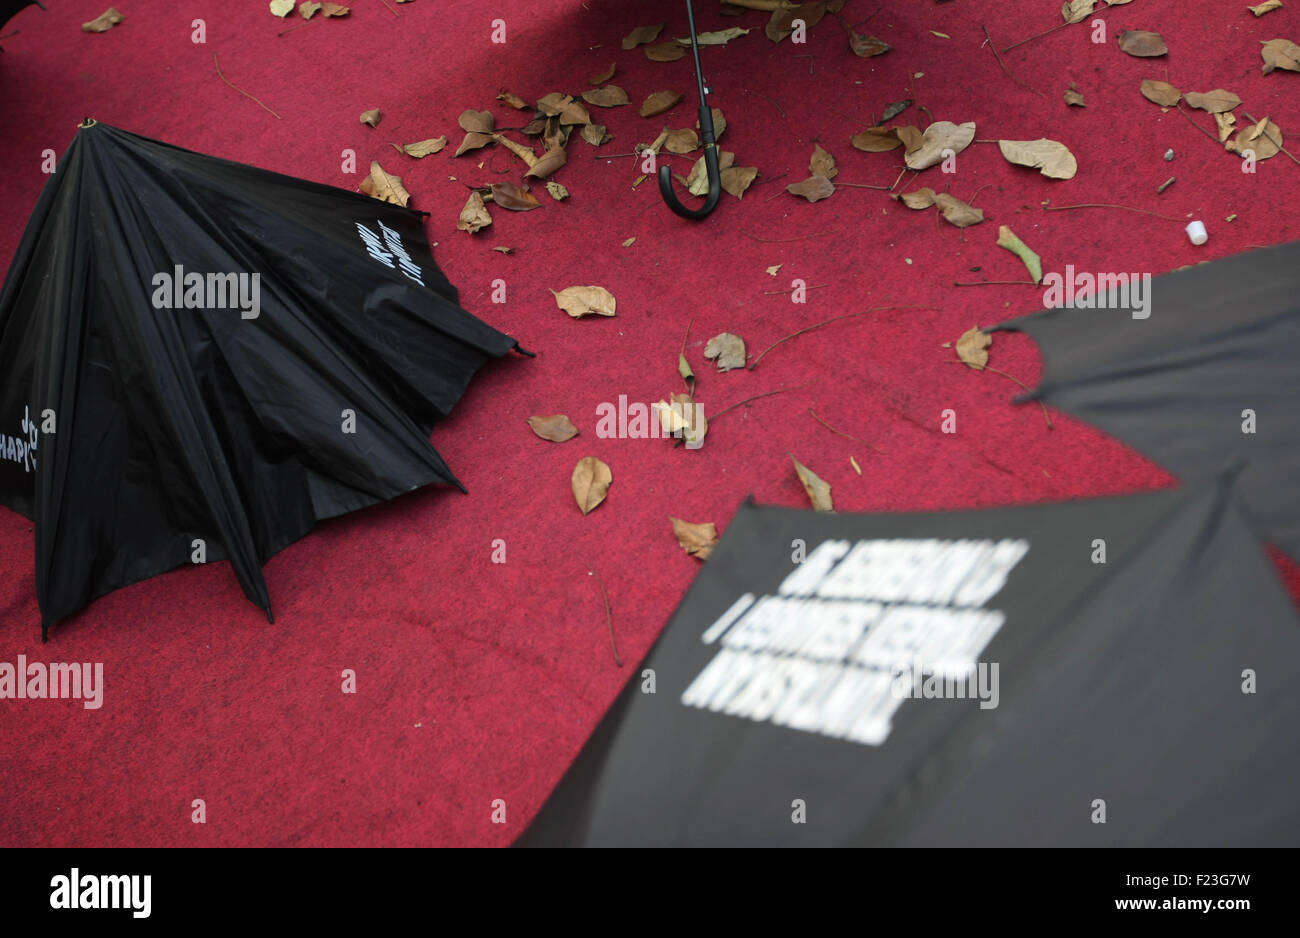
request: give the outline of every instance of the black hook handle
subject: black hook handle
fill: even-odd
[[[710,108],[706,105],[702,105],[700,111],[700,122],[704,140],[704,157],[709,185],[706,201],[699,209],[689,209],[680,202],[673,188],[671,170],[667,165],[659,166],[658,183],[661,195],[668,207],[676,214],[684,218],[695,220],[703,219],[716,207],[722,191],[721,186],[718,150],[715,143]]]
[[[705,204],[698,209],[688,209],[679,201],[673,189],[670,166],[664,165],[659,168],[658,177],[659,190],[664,201],[675,214],[686,219],[697,220],[705,218],[717,206],[721,193],[719,159],[711,110],[707,102],[707,91],[701,69],[697,36],[691,0],[686,0],[689,28],[700,102],[699,111],[699,123],[704,149],[704,159],[708,177],[709,188]]]

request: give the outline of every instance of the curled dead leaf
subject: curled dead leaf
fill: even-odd
[[[639,112],[642,117],[651,117],[664,113],[679,104],[685,97],[682,93],[671,91],[659,91],[648,96],[642,104]]]
[[[973,207],[964,201],[945,193],[938,193],[933,196],[934,202],[939,208],[945,220],[957,227],[962,228],[968,227],[982,222],[984,218],[982,210]]]
[[[528,103],[519,96],[502,89],[497,95],[497,99],[518,110],[524,110],[529,107]]]
[[[525,188],[510,182],[499,182],[490,185],[492,201],[503,209],[520,212],[532,210],[541,206],[540,200]]]
[[[1163,39],[1158,33],[1144,30],[1124,30],[1118,37],[1118,45],[1121,51],[1136,57],[1153,57],[1166,54],[1168,50]]]
[[[1014,164],[1038,169],[1043,176],[1055,179],[1071,179],[1077,174],[1077,161],[1067,147],[1058,141],[1041,138],[1027,141],[999,140],[998,145],[1005,159]]]
[[[637,27],[624,37],[621,45],[624,50],[630,50],[640,45],[652,42],[658,37],[665,24],[660,24]]]
[[[1190,107],[1204,110],[1212,114],[1225,113],[1231,111],[1242,103],[1240,97],[1233,93],[1224,89],[1216,89],[1206,93],[1189,92],[1183,95],[1183,99]]]
[[[458,218],[457,228],[472,234],[492,224],[492,220],[480,193],[472,191]]]
[[[561,184],[554,181],[548,181],[546,184],[546,189],[553,199],[557,201],[562,201],[569,198],[570,194],[566,187]]]
[[[1062,15],[1067,24],[1073,24],[1078,23],[1085,19],[1095,11],[1096,0],[1066,0],[1061,9]]]
[[[850,31],[849,44],[851,50],[856,56],[866,58],[882,55],[892,49],[891,45],[874,36],[858,34]]]
[[[738,199],[742,199],[744,193],[757,176],[759,170],[755,167],[733,167],[721,171],[721,186],[724,191],[734,196]]]
[[[590,144],[597,147],[602,145],[612,139],[612,135],[608,133],[605,125],[589,124],[582,128],[580,132],[581,137]]]
[[[458,157],[466,152],[481,148],[493,142],[495,137],[491,134],[487,134],[475,132],[468,132],[460,145],[454,155]]]
[[[92,33],[101,33],[107,31],[124,20],[124,15],[111,6],[103,13],[94,19],[81,25],[81,31]],[[294,8],[290,2],[289,9]]]
[[[494,117],[488,110],[479,111],[472,109],[467,109],[458,117],[459,126],[468,133],[489,134],[494,133]]]
[[[709,187],[705,157],[701,157],[694,163],[685,183],[688,192],[692,195],[701,197],[707,194]],[[733,166],[735,158],[734,152],[728,151],[719,151],[719,166],[720,172],[724,172]]]
[[[363,112],[360,116],[360,122],[375,128],[380,122],[382,115],[380,109],[376,108]]]
[[[555,147],[543,154],[525,174],[525,178],[547,179],[567,162],[567,153],[563,148]]]
[[[739,336],[729,333],[722,333],[710,339],[707,343],[703,354],[706,359],[715,360],[719,371],[725,372],[730,370],[744,368],[746,361],[746,354],[744,341]]]
[[[955,344],[955,349],[961,361],[978,370],[983,370],[987,365],[989,358],[988,350],[991,345],[992,340],[991,336],[975,327],[964,333]]]
[[[677,61],[685,56],[686,51],[681,45],[674,41],[668,41],[660,44],[646,46],[644,50],[646,57],[652,61],[663,63]]]
[[[700,140],[695,130],[689,129],[671,130],[663,146],[671,153],[682,155],[690,153],[699,148]]]
[[[612,85],[607,86],[594,90],[583,91],[582,98],[589,104],[600,107],[610,108],[629,104],[629,99],[625,91],[618,86]]]
[[[585,286],[572,286],[558,292],[552,291],[558,307],[574,318],[581,318],[592,314],[611,317],[616,315],[616,298],[602,286],[587,285]]]
[[[829,197],[835,192],[834,184],[824,176],[812,176],[801,182],[787,186],[787,192],[803,197],[809,202],[816,202]]]
[[[571,476],[571,487],[575,500],[583,515],[587,515],[605,500],[612,481],[612,473],[608,465],[596,457],[588,456],[578,461]]]
[[[1149,79],[1143,79],[1141,83],[1141,94],[1152,102],[1165,107],[1176,106],[1181,97],[1181,92],[1173,85],[1164,81]]]
[[[401,149],[404,154],[416,158],[422,158],[440,151],[448,144],[448,139],[445,135],[437,138],[432,138],[414,143],[402,145]]]
[[[908,207],[915,210],[927,209],[935,204],[935,191],[927,186],[912,192],[897,194],[892,197],[900,201]]]
[[[833,506],[830,485],[823,480],[792,456],[792,460],[798,477],[806,492],[814,509],[820,512],[833,512]]]
[[[976,129],[975,122],[966,122],[960,125],[947,121],[939,121],[929,125],[921,136],[919,146],[908,151],[905,157],[905,161],[909,169],[920,170],[937,164],[945,158],[944,151],[951,150],[954,154],[963,151],[973,141]],[[902,128],[899,133],[902,140]]]
[[[714,523],[694,523],[670,516],[674,534],[679,544],[686,553],[701,560],[707,559],[718,542],[717,530]]]
[[[810,160],[809,175],[825,177],[832,180],[838,173],[835,158],[819,145],[815,145],[814,152]]]
[[[1262,73],[1266,76],[1277,69],[1300,72],[1300,45],[1282,37],[1262,42],[1261,55],[1264,62]]]
[[[589,80],[589,84],[594,85],[599,85],[603,84],[611,79],[615,73],[616,69],[616,63],[612,61],[607,69],[593,76]]]
[[[894,149],[901,145],[896,129],[877,126],[868,128],[850,138],[850,142],[855,148],[865,152],[886,152]]]
[[[360,186],[361,192],[379,200],[402,206],[408,206],[410,195],[402,184],[402,178],[385,172],[377,161],[373,161],[370,165],[370,173]]]
[[[558,116],[573,100],[572,96],[558,92],[551,92],[537,101],[537,110],[548,116]]]
[[[580,432],[567,415],[557,414],[558,415],[530,416],[527,421],[534,434],[542,439],[553,442],[561,443],[573,438]]]

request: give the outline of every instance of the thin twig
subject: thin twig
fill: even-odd
[[[1045,211],[1058,211],[1085,208],[1107,208],[1120,209],[1182,223],[1186,219],[1164,215],[1146,210],[1117,204],[1095,203],[1082,203],[1074,205],[1058,206],[1043,206]]]
[[[958,359],[953,359],[951,363],[965,364],[977,371],[988,371],[1002,376],[1012,381],[1025,390],[1032,393],[1033,389],[1016,377],[1005,372],[987,365],[977,366]],[[1054,425],[1043,401],[1039,398],[1036,402],[1040,405],[1048,430],[1054,429]]]
[[[747,232],[741,232],[743,235],[761,243],[788,243],[824,236],[832,233],[828,231],[824,231],[816,234],[811,234],[794,238],[786,239],[768,239],[760,238]]]
[[[1016,84],[1036,94],[1042,95],[1043,94],[1015,77],[1009,70],[1002,59],[992,39],[986,26],[982,25],[981,27],[986,37],[986,41],[992,50],[996,60],[1006,75]]]
[[[763,291],[763,295],[787,295],[793,293],[794,288],[786,290],[778,291]],[[803,287],[803,289],[807,290],[818,289],[830,285],[826,283],[821,284]]]
[[[971,197],[967,200],[967,204],[973,207],[976,198],[982,190],[992,184],[986,184],[979,187]]]
[[[622,667],[623,665],[616,646],[612,624],[612,612],[607,593],[602,580],[599,575],[588,566],[589,573],[596,577],[598,583],[601,589],[607,616],[607,626],[611,642],[614,659],[618,667]]]
[[[903,176],[907,172],[908,168],[905,164],[895,181],[888,191],[892,191],[896,187]]]
[[[714,422],[721,415],[735,408],[761,398],[804,387],[813,382],[804,382],[803,384],[788,386],[784,386],[780,388],[760,393],[736,402],[709,416],[708,419],[710,423]]]
[[[1222,141],[1218,140],[1216,136],[1195,123],[1187,112],[1182,109],[1180,105],[1176,104],[1174,109],[1184,116],[1185,119],[1196,129],[1218,144],[1222,145]]]
[[[867,184],[859,184],[839,182],[840,183],[832,183],[836,188],[845,187],[856,188],[873,189],[883,191],[890,191],[891,187]]]
[[[1004,54],[1019,46],[1041,37],[1048,35],[1054,32],[1074,24],[1066,22],[1034,35],[1030,36],[1015,43],[1003,49],[1002,52]]]
[[[809,407],[809,413],[815,420],[833,433],[858,442],[868,447],[874,451],[883,454],[883,451],[874,445],[866,441],[843,432],[832,427],[821,418]]]
[[[783,119],[787,116],[779,104],[769,96],[760,92],[755,91],[751,93],[757,94],[770,102],[778,111]]]
[[[223,82],[254,102],[278,119],[282,119],[278,114],[252,95],[234,85],[226,79],[221,70],[219,64],[216,51],[213,52],[214,63],[218,75]]]
[[[1266,125],[1262,134],[1273,143],[1294,162],[1300,164],[1300,161],[1288,150],[1283,146],[1281,142],[1273,138],[1268,132]],[[1243,115],[1253,124],[1258,123],[1249,113],[1243,111]]]
[[[907,306],[886,306],[876,307],[866,310],[842,315],[820,322],[797,331],[778,340],[758,355],[748,367],[751,371],[756,368],[763,357],[779,345],[806,333],[835,322],[884,310],[913,309],[923,309],[934,310],[934,307],[914,305]]]
[[[381,0],[386,7],[392,12],[394,16],[400,18],[400,15],[397,10],[388,3],[388,0]]]

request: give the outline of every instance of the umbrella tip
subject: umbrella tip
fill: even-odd
[[[274,619],[271,608],[268,603],[268,605],[264,607],[267,617],[269,624],[274,624]]]

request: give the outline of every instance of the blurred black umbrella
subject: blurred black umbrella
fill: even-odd
[[[1069,503],[947,513],[850,515],[745,506],[734,517],[665,632],[524,836],[520,845],[954,845],[1247,845],[1296,843],[1300,823],[1292,788],[1300,765],[1300,621],[1224,479],[1177,490]]]
[[[1072,413],[1128,443],[1181,478],[1200,478],[1241,462],[1245,465],[1237,485],[1260,533],[1300,560],[1300,339],[1300,240],[1195,266],[1150,279],[1144,292],[1128,273],[1126,285],[1075,303],[1086,308],[1054,308],[1001,324],[995,330],[1025,331],[1041,346],[1045,373],[1037,389],[1019,400],[1039,400]]]
[[[428,441],[433,422],[450,412],[479,366],[518,345],[466,312],[431,257],[419,212],[346,191],[207,156],[88,121],[82,128],[38,201],[0,294],[0,501],[35,520],[37,589],[44,630],[101,594],[190,562],[228,559],[249,599],[271,612],[261,564],[323,520],[438,481],[462,487]]]

